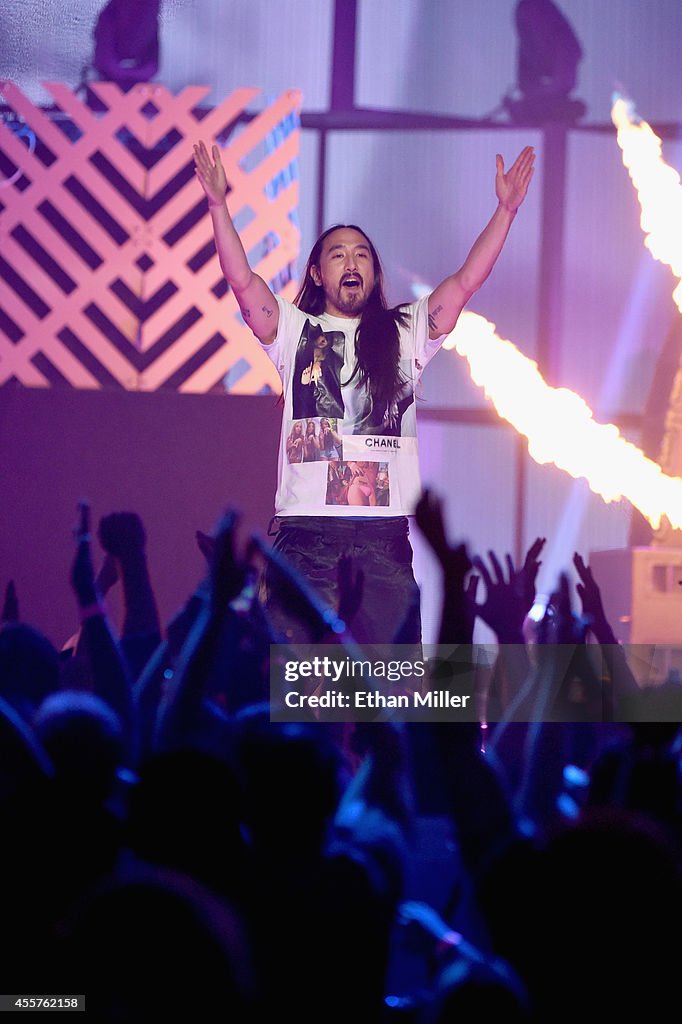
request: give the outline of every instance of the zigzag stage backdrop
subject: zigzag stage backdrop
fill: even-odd
[[[280,390],[275,368],[254,342],[218,266],[206,201],[193,173],[192,145],[201,139],[220,144],[229,185],[228,204],[254,269],[278,292],[291,299],[296,289],[292,277],[300,239],[296,223],[300,93],[289,90],[257,114],[246,114],[259,90],[240,88],[216,108],[199,106],[210,87],[189,86],[176,96],[156,84],[139,84],[126,93],[113,83],[90,83],[83,99],[61,83],[47,83],[55,107],[49,111],[36,107],[10,82],[0,88],[4,109],[0,138],[0,385],[13,380],[30,387],[119,388],[143,391],[167,389],[183,392],[226,390],[243,395]]]

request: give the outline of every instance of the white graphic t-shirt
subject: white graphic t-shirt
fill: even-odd
[[[412,515],[421,490],[418,457],[415,391],[424,368],[443,342],[429,339],[428,316],[428,296],[402,308],[408,317],[407,327],[400,328],[400,368],[406,384],[388,409],[374,410],[367,388],[351,377],[355,368],[355,333],[360,320],[307,314],[277,295],[279,311],[278,333],[272,345],[262,346],[277,368],[283,384],[284,406],[278,464],[278,485],[274,507],[278,515],[353,517],[363,516],[380,517]]]

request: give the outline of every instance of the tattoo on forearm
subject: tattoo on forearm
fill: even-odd
[[[251,317],[251,313],[250,309],[246,308],[242,308],[242,310],[241,310],[244,320],[248,321]]]
[[[428,314],[428,322],[430,330],[437,330],[437,321],[438,315],[442,310],[442,305],[438,305],[432,312]]]
[[[271,318],[273,314],[273,310],[269,307],[263,306],[262,308],[262,312],[264,312],[268,318]]]

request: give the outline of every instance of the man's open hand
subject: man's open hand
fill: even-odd
[[[204,143],[200,142],[194,147],[194,155],[195,173],[207,197],[209,206],[217,206],[223,203],[227,188],[226,174],[221,161],[219,146],[213,145],[212,149],[212,160]]]
[[[516,211],[525,198],[533,174],[535,155],[533,147],[527,146],[521,152],[509,170],[505,174],[503,157],[499,154],[496,155],[496,194],[500,204],[512,213]]]

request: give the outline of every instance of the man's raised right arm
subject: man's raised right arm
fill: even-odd
[[[227,181],[218,146],[212,146],[213,161],[202,141],[194,149],[195,171],[207,197],[220,264],[226,280],[234,292],[245,321],[262,344],[271,344],[276,337],[279,317],[279,309],[274,295],[264,280],[253,272],[248,262],[244,248],[227,209],[226,200]]]

